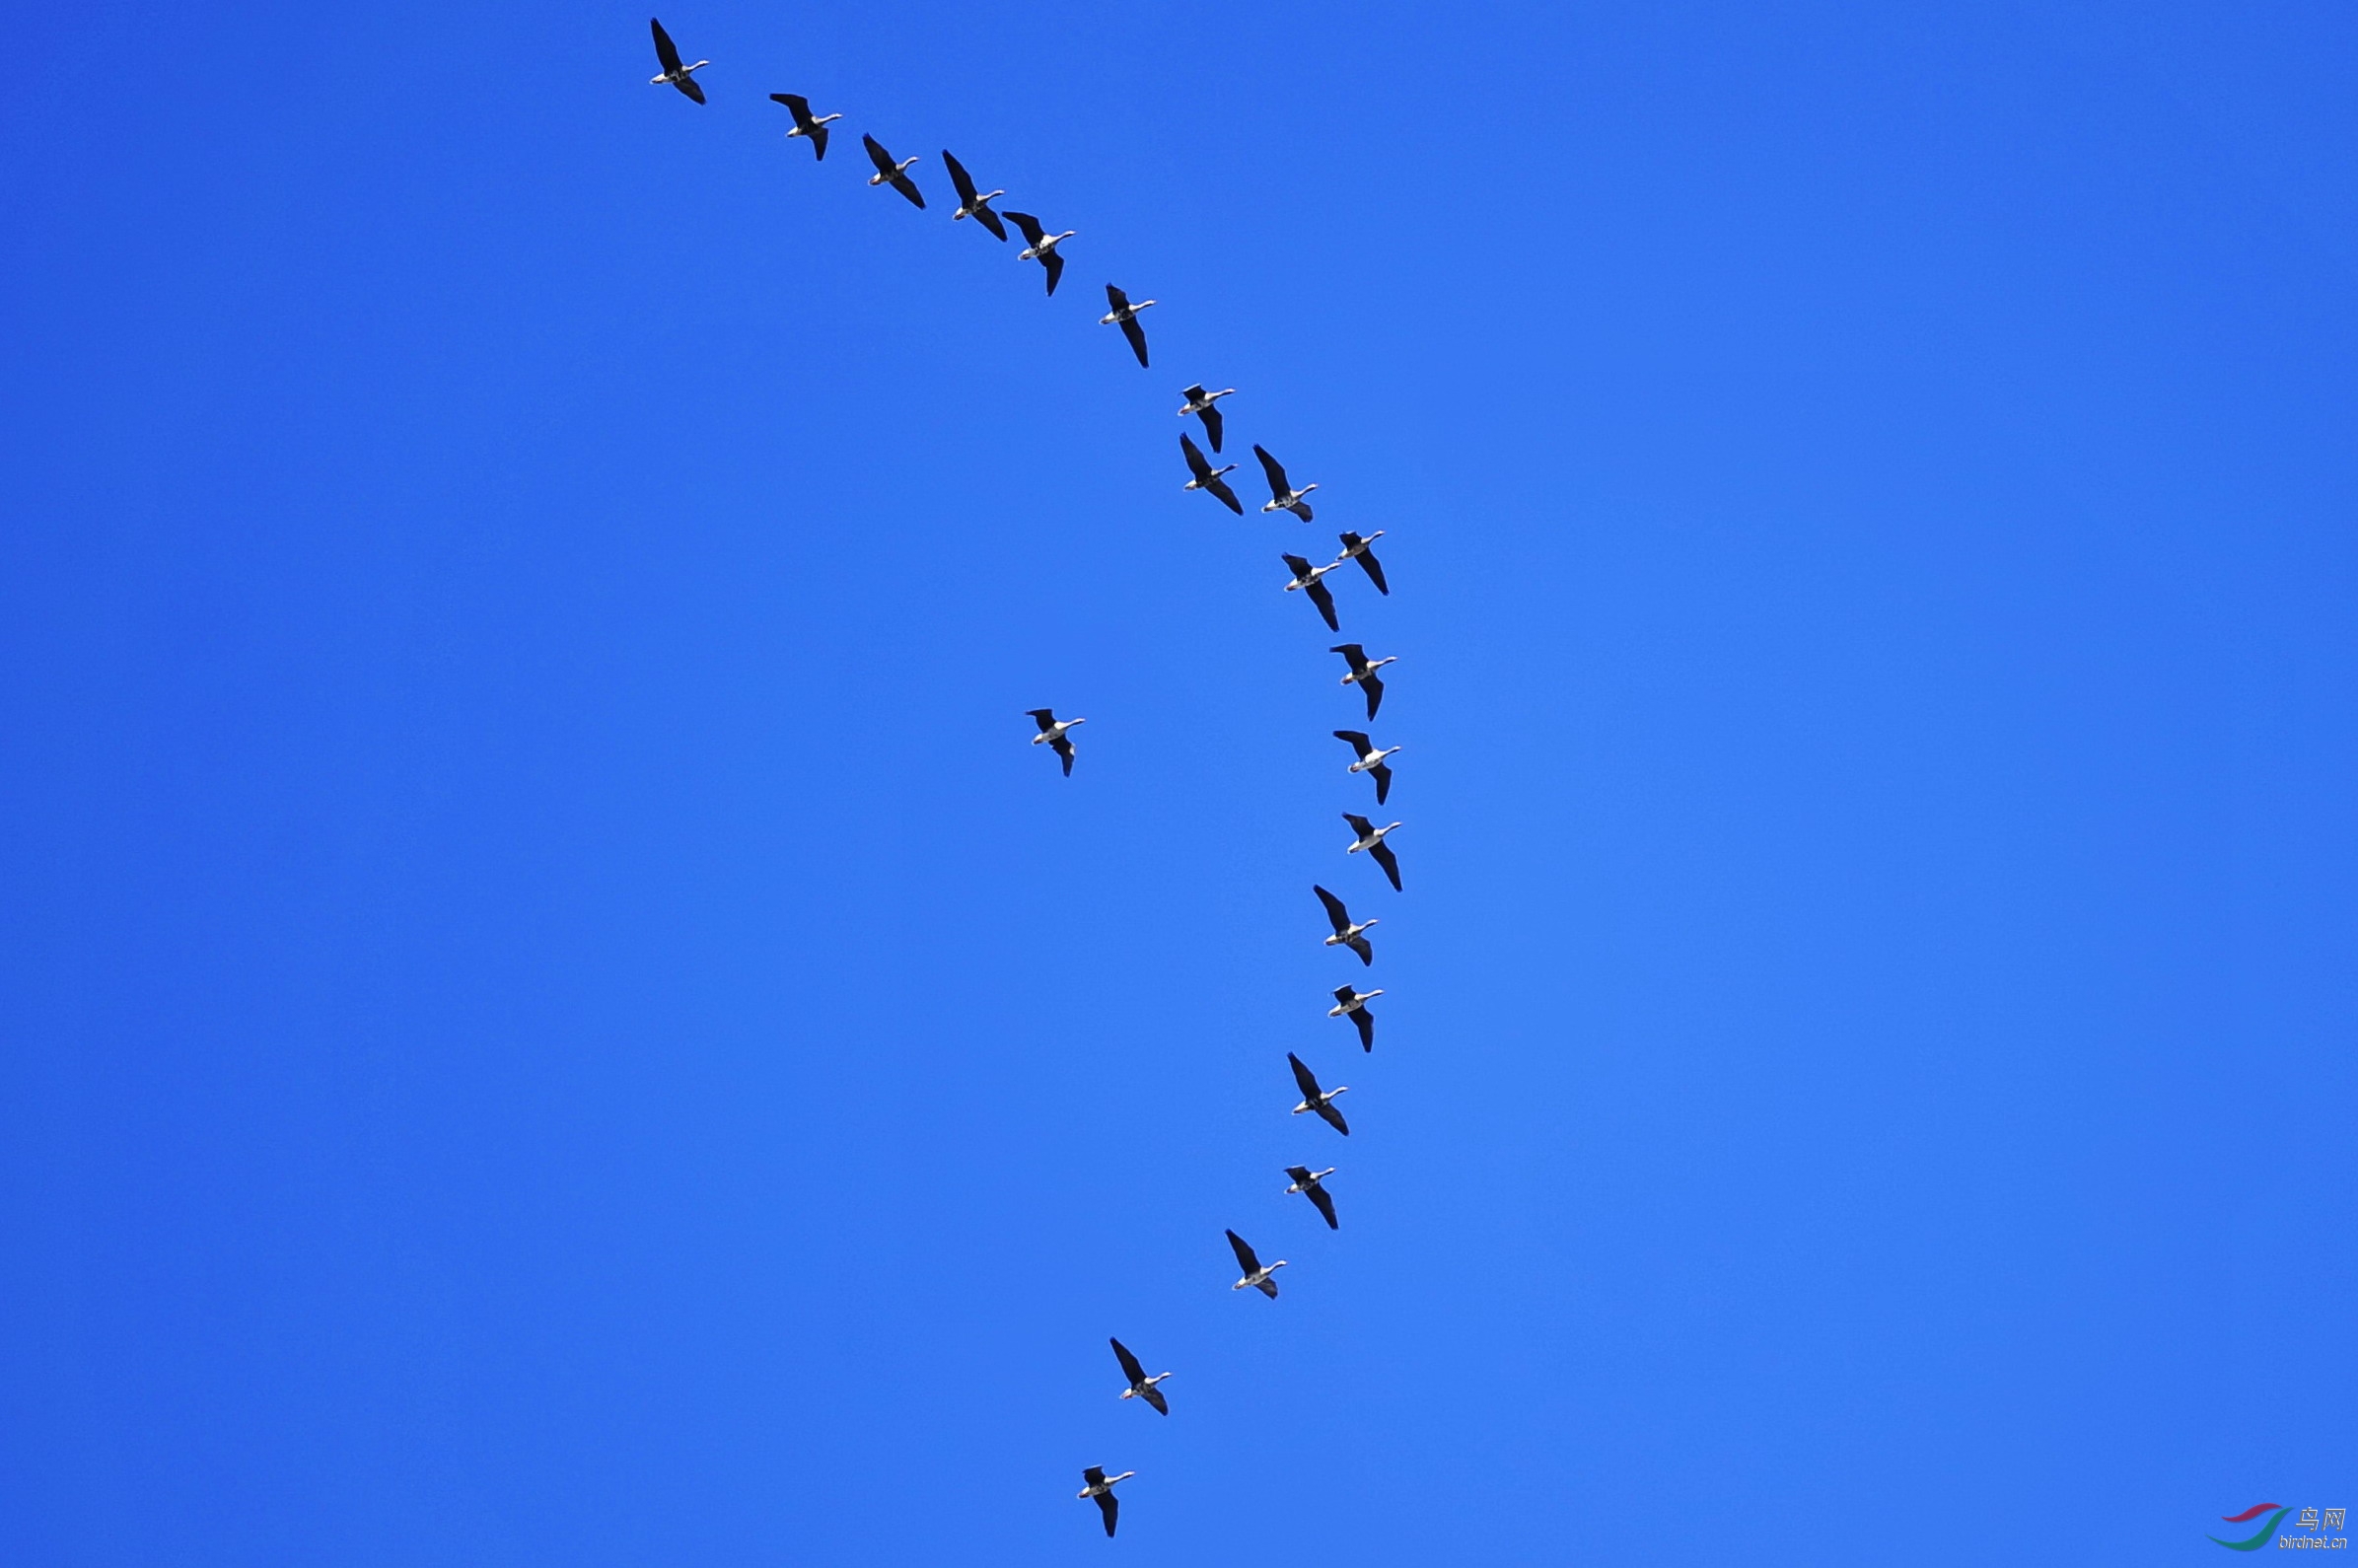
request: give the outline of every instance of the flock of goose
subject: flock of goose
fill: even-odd
[[[1012,222],[1026,242],[1017,258],[1043,266],[1046,293],[1053,296],[1066,264],[1059,247],[1076,232],[1051,233],[1032,214],[991,206],[1005,190],[982,191],[961,162],[946,150],[940,155],[959,198],[953,221],[971,220],[1002,243]],[[1282,589],[1304,595],[1331,633],[1341,629],[1327,575],[1354,561],[1380,596],[1391,593],[1384,569],[1371,547],[1384,532],[1339,534],[1340,552],[1322,565],[1290,551],[1279,556],[1291,574]],[[1331,733],[1352,749],[1347,772],[1370,778],[1379,808],[1388,802],[1397,746],[1378,747],[1365,730],[1337,729]],[[1313,886],[1331,930],[1323,945],[1346,948],[1369,967],[1375,960],[1368,934],[1379,919],[1355,920],[1344,900],[1323,886]],[[1351,1129],[1334,1102],[1349,1086],[1324,1087],[1298,1054],[1286,1055],[1301,1098],[1292,1113],[1314,1115],[1344,1137]],[[1216,467],[1189,433],[1178,438],[1189,476],[1181,488],[1208,494],[1240,517],[1244,506],[1226,478],[1239,464]],[[1252,449],[1270,492],[1261,512],[1289,512],[1306,524],[1315,520],[1309,497],[1319,484],[1296,485],[1276,458],[1257,443]],[[1328,649],[1346,661],[1341,685],[1360,687],[1367,723],[1377,719],[1386,688],[1380,674],[1394,658],[1370,659],[1361,643],[1349,642]],[[897,159],[874,136],[863,134],[861,142],[874,169],[869,185],[890,187],[918,209],[927,208],[926,196],[910,175],[920,156]],[[1399,866],[1387,838],[1401,822],[1378,826],[1365,815],[1341,813],[1353,834],[1345,854],[1366,854],[1396,892],[1401,887]],[[650,20],[660,70],[650,83],[670,86],[700,106],[707,98],[695,75],[711,62],[685,63],[659,20]],[[1159,302],[1132,299],[1108,282],[1102,324],[1118,326],[1141,369],[1150,366],[1149,345],[1138,315]],[[1120,1393],[1168,1416],[1170,1402],[1160,1387],[1172,1373],[1149,1374],[1120,1338],[1108,1340],[1125,1384]],[[808,142],[817,161],[824,161],[836,113],[815,114],[807,97],[773,92],[792,119],[786,137]],[[1213,457],[1223,454],[1226,424],[1218,402],[1237,391],[1186,387],[1179,416],[1197,420]],[[1280,1295],[1274,1274],[1289,1260],[1262,1262],[1252,1246],[1231,1228],[1226,1234],[1240,1271],[1232,1290],[1256,1290],[1273,1301]],[[1327,1017],[1351,1021],[1363,1051],[1373,1051],[1376,1020],[1368,1004],[1385,993],[1381,987],[1363,992],[1348,983],[1334,987]],[[1072,732],[1085,718],[1059,719],[1051,707],[1028,711],[1036,728],[1031,744],[1050,748],[1068,778],[1077,757]],[[1283,1192],[1306,1197],[1330,1231],[1340,1229],[1333,1198],[1323,1183],[1336,1168],[1284,1167],[1290,1183]],[[1120,1507],[1113,1487],[1136,1473],[1090,1465],[1077,1497],[1097,1503],[1107,1536],[1114,1535]]]

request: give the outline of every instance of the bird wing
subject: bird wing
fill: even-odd
[[[1122,331],[1142,368],[1148,367],[1149,361],[1146,337],[1141,323],[1131,315],[1122,317],[1119,322]]]
[[[828,146],[829,128],[823,124],[815,124],[806,132],[806,138],[812,145],[815,155],[815,161],[823,161]]]
[[[1234,491],[1223,478],[1213,475],[1205,481],[1202,487],[1222,502],[1235,514],[1242,516],[1242,506]]]
[[[1356,996],[1355,990],[1350,985],[1346,984],[1335,988],[1332,994],[1339,1005],[1348,1008]]]
[[[1036,246],[1044,237],[1044,230],[1036,218],[1029,214],[1010,209],[1002,213],[1006,220],[1014,223],[1025,236],[1029,245]]]
[[[1369,770],[1369,775],[1375,780],[1378,806],[1384,805],[1387,801],[1393,772],[1388,763],[1378,763]]]
[[[1349,1136],[1349,1128],[1343,1115],[1331,1102],[1322,1102],[1314,1107],[1318,1115],[1344,1136]]]
[[[1279,1289],[1274,1278],[1264,1278],[1258,1284],[1257,1288],[1267,1297],[1273,1300],[1279,1297]]]
[[[1258,1271],[1260,1266],[1252,1247],[1233,1231],[1229,1230],[1226,1234],[1241,1269],[1249,1275]]]
[[[1306,586],[1305,593],[1318,608],[1330,631],[1339,631],[1339,623],[1331,595],[1322,582],[1312,582]]]
[[[768,95],[771,100],[788,107],[791,115],[798,127],[809,129],[812,118],[808,99],[802,96],[788,93],[775,93]]]
[[[1027,711],[1029,715],[1035,718],[1038,728],[1041,732],[1051,731],[1054,726],[1054,713],[1050,707]]]
[[[1345,902],[1321,886],[1314,885],[1314,891],[1320,899],[1333,928],[1338,934],[1348,930],[1351,923]]]
[[[1179,437],[1185,461],[1194,478],[1200,483],[1212,478],[1212,470],[1208,461],[1187,435],[1183,433]]]
[[[1360,566],[1381,594],[1388,597],[1389,589],[1382,565],[1370,548],[1362,547],[1356,557]]]
[[[1115,1534],[1118,1511],[1118,1499],[1110,1489],[1097,1494],[1096,1500],[1101,1510],[1107,1534],[1110,1538]]]
[[[1224,424],[1222,415],[1216,405],[1204,407],[1200,415],[1214,452],[1220,452],[1222,445]]]
[[[920,190],[905,173],[895,173],[889,182],[917,208],[923,209],[926,203]]]
[[[976,186],[961,163],[946,148],[941,155],[961,201],[962,206],[971,208],[977,193]]]
[[[1344,812],[1341,816],[1361,839],[1367,838],[1372,830],[1372,823],[1368,818]]]
[[[1311,569],[1311,564],[1306,558],[1293,554],[1281,552],[1281,558],[1293,573],[1297,582],[1303,580]]]
[[[1331,1197],[1321,1185],[1314,1184],[1306,1187],[1306,1194],[1316,1207],[1331,1230],[1339,1230]]]
[[[1007,238],[1006,230],[998,213],[985,203],[973,209],[973,215],[978,222],[999,241],[1004,242]]]
[[[1289,1052],[1288,1058],[1295,1080],[1305,1099],[1315,1104],[1319,1101],[1322,1091],[1315,1074],[1294,1054]]]
[[[1350,1014],[1357,1026],[1363,1051],[1372,1051],[1375,1026],[1372,1014],[1367,1008],[1361,1007]]]
[[[1363,644],[1346,644],[1332,646],[1329,651],[1344,656],[1348,666],[1355,673],[1367,668]]]
[[[873,164],[880,174],[890,177],[894,174],[894,161],[890,153],[871,134],[863,134],[863,144]]]
[[[1109,1343],[1121,1367],[1126,1380],[1133,1387],[1141,1383],[1145,1376],[1141,1362],[1116,1338],[1109,1338]]]
[[[1359,682],[1367,699],[1367,717],[1372,722],[1377,715],[1385,688],[1381,677],[1372,673],[1362,677]]]
[[[1286,1167],[1285,1172],[1296,1184],[1307,1186],[1312,1178],[1312,1173],[1308,1167],[1304,1166]]]
[[[675,79],[675,84],[680,92],[699,105],[707,103],[706,95],[702,87],[692,75],[684,75]]]
[[[1401,882],[1395,855],[1386,843],[1379,842],[1368,851],[1383,870],[1395,891],[1401,891]]]
[[[1291,493],[1284,467],[1263,448],[1256,443],[1253,450],[1263,469],[1274,500],[1281,499]]]
[[[681,67],[681,59],[672,39],[658,19],[650,18],[650,24],[654,45],[664,72],[668,75],[679,72]]]
[[[1105,1481],[1105,1473],[1101,1467],[1093,1465],[1084,1468],[1083,1473],[1085,1483],[1092,1487],[1100,1485]]]
[[[1059,251],[1051,249],[1039,258],[1042,262],[1046,273],[1046,293],[1052,297],[1065,266],[1065,261]]]
[[[1346,945],[1361,958],[1363,964],[1372,966],[1372,945],[1364,935],[1346,938]]]
[[[1109,283],[1105,287],[1111,314],[1118,316],[1127,313],[1131,308],[1125,292],[1117,286]]]
[[[1074,745],[1067,736],[1059,735],[1049,742],[1051,749],[1060,757],[1064,776],[1069,777],[1072,770],[1075,754]]]
[[[1142,1391],[1141,1396],[1159,1413],[1167,1416],[1169,1412],[1167,1398],[1158,1387],[1148,1386]]]
[[[1373,748],[1367,733],[1339,730],[1331,732],[1335,738],[1343,740],[1353,748],[1355,757],[1364,755]]]

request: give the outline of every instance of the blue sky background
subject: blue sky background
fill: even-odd
[[[2354,1166],[2353,297],[2358,17],[2340,5],[901,5],[667,10],[714,102],[653,88],[642,9],[407,5],[20,8],[5,133],[4,904],[0,1513],[25,1564],[650,1564],[1741,1561],[2208,1563],[2221,1514],[2349,1502]],[[1369,792],[1326,732],[1360,711],[1276,556],[1383,527],[1393,599],[1339,579],[1345,632],[1401,659],[1377,733],[1397,757],[1403,895],[1341,851]],[[1177,389],[1231,384],[1232,456],[1262,440],[1321,489],[1315,528],[1181,494]],[[1064,292],[949,212],[941,147],[1075,239]],[[1322,947],[1313,880],[1380,916],[1376,1054],[1322,1012],[1356,963]],[[1350,1141],[1288,1114],[1287,1050],[1350,1085]],[[924,156],[925,214],[864,184],[858,132]],[[1118,1399],[1108,1332],[1176,1373],[1169,1420]],[[1292,1261],[1277,1304],[1228,1291],[1227,1225]],[[1095,321],[1107,279],[1153,298],[1151,373]],[[1137,1470],[1113,1544],[1072,1493],[1087,1462]],[[848,115],[825,165],[783,138],[782,89]],[[1039,703],[1089,716],[1073,780],[1024,740]],[[1281,1187],[1299,1159],[1336,1164],[1337,1236]]]

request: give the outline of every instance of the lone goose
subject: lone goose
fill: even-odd
[[[1234,388],[1209,392],[1199,384],[1184,389],[1186,403],[1178,413],[1180,417],[1195,414],[1201,419],[1214,454],[1222,451],[1223,417],[1215,405],[1218,399],[1235,393]]]
[[[1336,1096],[1348,1091],[1349,1086],[1339,1085],[1331,1091],[1322,1091],[1316,1077],[1297,1055],[1289,1052],[1288,1057],[1297,1084],[1305,1099],[1294,1107],[1292,1114],[1315,1113],[1344,1136],[1349,1136],[1349,1128],[1341,1113],[1331,1103]]]
[[[1331,1231],[1339,1229],[1331,1197],[1322,1185],[1323,1177],[1334,1174],[1334,1168],[1314,1172],[1303,1166],[1286,1167],[1286,1173],[1293,1181],[1285,1191],[1289,1194],[1300,1193],[1306,1195],[1322,1215]]]
[[[1388,597],[1389,590],[1381,564],[1373,554],[1370,547],[1376,539],[1384,536],[1386,531],[1379,530],[1373,535],[1363,537],[1355,533],[1345,532],[1339,535],[1343,558],[1357,560],[1379,593]]]
[[[908,159],[895,162],[888,150],[871,135],[863,134],[863,144],[877,172],[867,181],[872,186],[890,184],[913,205],[921,210],[926,205],[922,194],[905,172],[921,159],[921,155],[913,155]]]
[[[1293,573],[1293,580],[1285,584],[1286,591],[1303,591],[1316,606],[1329,629],[1339,631],[1339,625],[1330,591],[1320,581],[1325,574],[1333,570],[1339,561],[1314,567],[1305,557],[1283,552],[1281,558]]]
[[[786,134],[789,139],[800,137],[808,139],[815,152],[815,161],[823,161],[829,136],[826,125],[843,117],[840,113],[831,113],[823,116],[814,117],[807,98],[797,94],[773,93],[768,98],[788,107],[795,124]]]
[[[1234,463],[1214,470],[1205,457],[1184,432],[1179,437],[1184,458],[1193,477],[1181,487],[1188,490],[1202,490],[1216,498],[1236,514],[1241,516],[1242,508],[1237,496],[1222,476],[1236,467]]]
[[[1100,324],[1118,324],[1143,369],[1149,364],[1147,342],[1142,328],[1135,314],[1160,302],[1151,299],[1133,304],[1119,287],[1109,283],[1105,287],[1110,312],[1100,319]]]
[[[707,101],[701,86],[693,80],[693,73],[709,64],[709,60],[700,60],[691,65],[683,65],[678,49],[658,19],[651,18],[650,23],[654,44],[662,71],[650,80],[650,85],[672,85],[700,106]]]
[[[1010,209],[1003,214],[1006,219],[1016,224],[1027,240],[1029,246],[1018,255],[1021,260],[1039,260],[1046,272],[1046,294],[1053,296],[1065,262],[1057,249],[1062,241],[1074,237],[1077,231],[1068,231],[1052,236],[1046,234],[1043,227],[1035,216]]]
[[[1360,957],[1364,965],[1372,965],[1372,946],[1364,935],[1381,917],[1354,924],[1343,901],[1322,886],[1314,885],[1314,891],[1321,899],[1334,932],[1322,942],[1327,946],[1346,946]]]
[[[1386,992],[1381,988],[1361,994],[1347,984],[1334,989],[1336,1005],[1327,1012],[1329,1017],[1350,1017],[1356,1025],[1364,1051],[1372,1051],[1375,1020],[1365,1004]]]
[[[1381,828],[1375,827],[1368,818],[1346,813],[1342,817],[1358,836],[1356,840],[1348,849],[1347,853],[1367,852],[1384,871],[1395,891],[1402,890],[1395,855],[1384,840],[1389,833],[1403,824],[1397,821]]]
[[[1290,1265],[1282,1258],[1264,1266],[1260,1263],[1251,1247],[1230,1229],[1226,1234],[1244,1275],[1232,1285],[1232,1289],[1256,1288],[1272,1300],[1278,1297],[1278,1288],[1272,1276],[1276,1269]]]
[[[1386,759],[1403,748],[1397,746],[1377,749],[1365,732],[1337,730],[1331,733],[1352,748],[1357,758],[1346,770],[1355,773],[1366,772],[1375,782],[1379,807],[1386,803],[1393,774]]]
[[[1261,508],[1265,512],[1289,510],[1305,522],[1313,521],[1313,513],[1305,498],[1320,486],[1315,483],[1300,489],[1292,488],[1282,465],[1264,449],[1256,444],[1253,450],[1263,468],[1273,498]]]
[[[1142,1365],[1118,1338],[1110,1338],[1109,1342],[1116,1356],[1128,1385],[1120,1395],[1122,1399],[1141,1398],[1163,1415],[1168,1415],[1168,1404],[1165,1396],[1156,1386],[1173,1374],[1167,1372],[1150,1377],[1145,1374]]]
[[[1367,718],[1371,721],[1375,719],[1382,700],[1385,685],[1376,673],[1383,667],[1396,661],[1396,655],[1370,662],[1366,657],[1363,646],[1359,644],[1336,645],[1328,651],[1345,656],[1349,671],[1339,683],[1347,685],[1358,683],[1366,696]]]
[[[1070,777],[1076,750],[1066,732],[1087,719],[1079,717],[1063,721],[1057,721],[1051,708],[1028,710],[1028,715],[1035,718],[1039,732],[1032,740],[1033,745],[1047,745],[1060,756],[1064,775]]]
[[[1093,1465],[1084,1469],[1085,1488],[1075,1495],[1082,1499],[1095,1499],[1101,1511],[1107,1536],[1111,1537],[1115,1532],[1119,1502],[1111,1490],[1114,1485],[1133,1476],[1135,1470],[1108,1477],[1101,1467]]]
[[[960,206],[953,216],[955,222],[973,216],[979,225],[1003,243],[1007,238],[1005,227],[998,213],[988,205],[991,200],[1006,193],[1001,189],[978,195],[974,182],[961,163],[946,148],[941,155],[960,198]]]

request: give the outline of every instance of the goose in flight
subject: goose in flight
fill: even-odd
[[[1062,273],[1064,261],[1057,248],[1062,241],[1074,237],[1076,231],[1068,231],[1052,236],[1046,234],[1043,227],[1035,216],[1010,209],[1003,216],[1015,224],[1027,239],[1027,248],[1018,255],[1021,260],[1039,260],[1046,272],[1046,293],[1052,296]]]
[[[1135,314],[1160,302],[1151,299],[1133,304],[1119,287],[1109,283],[1105,287],[1110,312],[1100,319],[1100,324],[1118,324],[1143,369],[1149,365],[1147,342],[1142,328]]]
[[[1101,1467],[1093,1465],[1083,1469],[1085,1486],[1076,1496],[1082,1499],[1094,1499],[1100,1508],[1106,1532],[1109,1538],[1115,1533],[1119,1502],[1111,1490],[1115,1484],[1132,1477],[1136,1471],[1127,1471],[1108,1477]]]
[[[1166,1372],[1150,1377],[1144,1373],[1142,1363],[1116,1338],[1109,1338],[1110,1342],[1128,1385],[1119,1396],[1124,1399],[1141,1398],[1163,1415],[1168,1415],[1167,1398],[1156,1386],[1173,1374]]]
[[[1233,490],[1222,476],[1238,465],[1231,463],[1217,469],[1212,468],[1205,457],[1184,432],[1179,437],[1183,455],[1192,476],[1181,488],[1189,490],[1202,490],[1216,498],[1234,513],[1241,516],[1241,505]]]
[[[1339,625],[1330,591],[1320,580],[1340,562],[1314,567],[1305,557],[1285,552],[1281,558],[1293,573],[1293,580],[1284,585],[1287,591],[1303,591],[1318,609],[1329,629],[1339,631]]]
[[[1381,668],[1396,661],[1396,655],[1370,662],[1366,657],[1362,644],[1344,644],[1329,649],[1347,659],[1348,672],[1339,683],[1360,685],[1366,698],[1367,718],[1371,721],[1375,719],[1383,697],[1384,684],[1377,673]]]
[[[1289,510],[1305,522],[1313,522],[1313,513],[1305,498],[1320,486],[1315,483],[1300,489],[1293,489],[1282,465],[1263,448],[1256,444],[1253,450],[1263,468],[1273,498],[1261,508],[1265,512]]]
[[[1368,774],[1375,782],[1379,807],[1387,802],[1393,772],[1386,759],[1403,748],[1397,746],[1378,750],[1365,732],[1337,730],[1331,733],[1351,747],[1357,759],[1347,768],[1348,772]]]
[[[815,151],[815,161],[823,161],[829,136],[826,125],[843,117],[839,112],[814,118],[808,99],[800,95],[784,93],[769,94],[771,100],[786,107],[795,122],[786,134],[788,138],[807,138]]]
[[[991,200],[1006,193],[1000,189],[978,195],[976,185],[965,168],[947,149],[941,155],[960,199],[960,205],[953,215],[954,222],[971,217],[1002,243],[1007,239],[1005,227],[998,213],[988,205]]]
[[[1322,1184],[1324,1177],[1334,1174],[1334,1168],[1314,1172],[1303,1166],[1286,1167],[1286,1173],[1293,1181],[1285,1191],[1289,1194],[1300,1193],[1306,1195],[1322,1215],[1330,1230],[1339,1230],[1331,1197]]]
[[[1032,740],[1033,745],[1047,745],[1060,756],[1064,775],[1069,777],[1072,771],[1075,749],[1067,732],[1087,719],[1079,717],[1063,721],[1057,721],[1051,708],[1028,710],[1028,715],[1035,718],[1038,732]]]
[[[1325,946],[1346,946],[1360,957],[1364,965],[1372,965],[1372,947],[1365,934],[1380,918],[1354,923],[1343,901],[1322,886],[1314,885],[1314,891],[1322,902],[1332,927],[1332,935],[1322,940]]]
[[[1343,549],[1340,559],[1356,559],[1380,594],[1389,597],[1389,588],[1381,565],[1370,549],[1375,539],[1383,537],[1386,531],[1379,530],[1373,535],[1363,537],[1355,533],[1345,532],[1338,536]]]
[[[921,210],[926,205],[922,194],[905,172],[922,158],[918,155],[895,162],[888,150],[871,135],[863,134],[863,144],[877,172],[867,181],[872,186],[890,184],[913,205]]]
[[[1339,1085],[1331,1091],[1322,1091],[1316,1077],[1297,1055],[1289,1052],[1288,1057],[1296,1082],[1305,1099],[1294,1107],[1292,1114],[1315,1113],[1344,1136],[1349,1136],[1349,1129],[1341,1113],[1331,1103],[1335,1097],[1348,1090],[1349,1086]]]
[[[1364,1051],[1372,1052],[1374,1033],[1374,1019],[1366,1005],[1369,1001],[1385,993],[1383,988],[1360,994],[1347,984],[1334,989],[1336,1005],[1327,1012],[1329,1017],[1350,1017],[1356,1025]]]
[[[1384,840],[1388,834],[1402,824],[1397,821],[1381,828],[1375,827],[1368,818],[1346,813],[1341,815],[1357,835],[1356,841],[1347,849],[1346,853],[1368,852],[1384,871],[1395,891],[1402,890],[1395,854]]]
[[[1199,384],[1184,389],[1185,405],[1177,412],[1181,418],[1193,413],[1200,418],[1214,454],[1221,452],[1223,435],[1223,417],[1215,405],[1218,399],[1235,393],[1234,388],[1209,392]]]
[[[1289,1265],[1286,1260],[1280,1259],[1263,1266],[1251,1247],[1230,1229],[1226,1234],[1244,1275],[1231,1286],[1235,1290],[1254,1287],[1271,1299],[1276,1299],[1279,1293],[1273,1275],[1276,1269]]]
[[[700,60],[691,65],[684,65],[674,42],[658,19],[650,18],[653,41],[662,69],[658,75],[650,79],[650,85],[672,85],[700,106],[707,101],[701,86],[693,80],[693,73],[709,64],[709,60]]]

